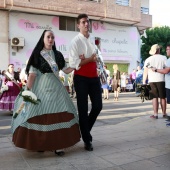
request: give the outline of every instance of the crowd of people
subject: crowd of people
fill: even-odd
[[[170,67],[170,60],[166,60],[165,56],[160,55],[160,46],[156,44],[150,49],[150,57],[145,61],[144,70],[138,66],[129,76],[124,72],[120,73],[119,69],[117,64],[113,64],[113,74],[108,70],[106,65],[104,65],[106,76],[106,81],[102,84],[97,67],[97,61],[96,46],[91,40],[91,36],[89,33],[90,23],[87,14],[80,14],[77,19],[77,24],[80,31],[74,38],[71,43],[69,51],[69,63],[65,61],[62,53],[56,49],[54,33],[50,30],[44,30],[29,59],[26,63],[26,67],[15,72],[13,63],[8,65],[8,69],[0,74],[0,87],[6,86],[9,88],[1,92],[0,99],[0,110],[7,110],[14,113],[18,113],[17,117],[13,116],[11,125],[12,133],[12,140],[15,146],[26,149],[40,152],[49,151],[53,151],[60,156],[64,155],[64,149],[72,146],[79,142],[81,137],[84,143],[84,149],[88,151],[93,151],[93,139],[91,131],[95,122],[103,107],[102,98],[102,88],[103,90],[103,98],[109,100],[109,90],[114,91],[114,101],[118,101],[120,92],[127,92],[127,84],[131,84],[131,90],[136,91],[137,84],[146,84],[148,78],[151,89],[152,99],[154,114],[150,117],[158,120],[158,97],[160,101],[163,117],[167,117],[166,108],[166,97],[169,104],[170,102],[170,81],[169,77]],[[41,102],[37,105],[24,101],[23,96],[18,94],[22,92],[21,89],[25,91],[31,91]],[[77,111],[71,98],[75,92],[77,100]],[[90,113],[88,107],[88,97],[90,97],[91,106]],[[167,55],[170,56],[170,44],[167,47]],[[25,107],[19,111],[18,110],[21,106]]]

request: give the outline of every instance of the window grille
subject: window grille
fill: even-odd
[[[124,6],[129,6],[129,0],[116,0],[116,4]]]
[[[149,14],[149,8],[143,7],[141,7],[141,13],[145,14]]]
[[[81,1],[88,1],[86,2],[91,1],[99,3],[103,0],[78,0]]]

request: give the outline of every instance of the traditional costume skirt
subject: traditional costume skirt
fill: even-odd
[[[47,73],[37,76],[37,77],[32,88],[32,92],[36,94],[37,98],[42,101],[37,105],[32,104],[30,103],[26,103],[23,110],[19,113],[17,117],[12,119],[12,128],[13,136],[12,140],[17,147],[24,148],[29,150],[44,151],[55,150],[67,148],[74,145],[80,141],[80,133],[79,129],[77,112],[74,105],[67,92],[65,88],[59,80],[55,76],[53,73]],[[23,101],[21,96],[18,96],[15,103],[14,112],[19,108]]]
[[[19,87],[13,82],[11,81],[9,81],[5,84],[8,85],[8,90],[3,92],[0,97],[0,110],[3,111],[10,111],[14,109],[14,104],[15,100],[18,95],[20,91]]]

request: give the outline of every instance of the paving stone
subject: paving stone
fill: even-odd
[[[117,165],[121,165],[137,161],[142,160],[143,160],[143,158],[132,154],[128,152],[121,152],[117,153],[114,153],[109,155],[101,156],[102,158],[112,163]]]
[[[166,167],[162,165],[158,164],[155,163],[149,160],[141,160],[143,161],[139,161],[131,163],[124,165],[120,166],[124,169],[122,170],[169,170],[169,167]]]

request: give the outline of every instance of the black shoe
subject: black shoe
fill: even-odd
[[[87,143],[84,143],[84,146],[85,150],[89,151],[93,151],[93,146],[91,142]]]
[[[62,156],[66,153],[63,151],[59,151],[55,150],[55,154],[59,156]]]
[[[168,118],[168,116],[169,115],[165,114],[164,113],[163,118]]]

